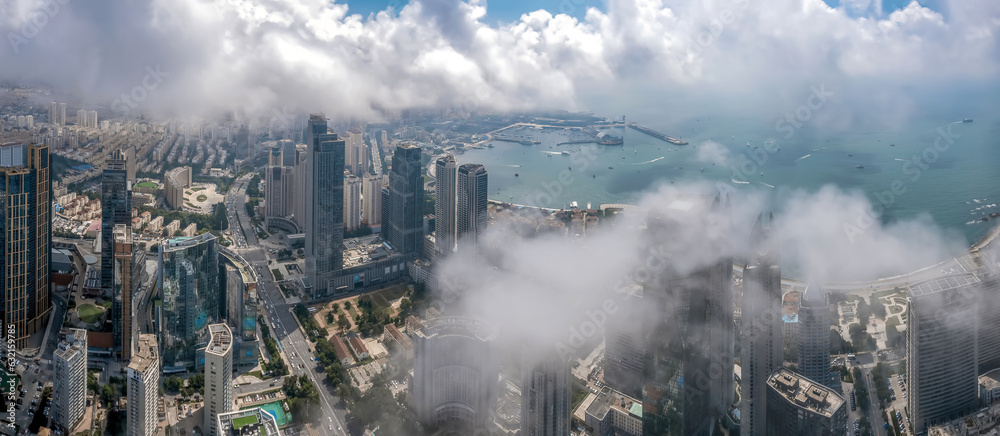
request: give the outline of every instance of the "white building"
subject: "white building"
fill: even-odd
[[[87,361],[87,332],[82,329],[65,329],[60,332],[62,339],[53,355],[53,420],[70,433],[82,417],[86,401]]]
[[[222,436],[238,435],[271,436],[281,436],[281,432],[278,427],[275,417],[265,410],[258,407],[249,409],[224,413],[219,415],[217,425],[218,434]]]
[[[160,365],[156,335],[152,334],[140,334],[135,347],[135,351],[127,368],[127,392],[128,404],[127,418],[128,435],[151,436],[155,434],[158,418],[157,413]]]
[[[233,362],[233,335],[228,325],[221,323],[208,326],[210,336],[208,345],[205,350],[205,361],[204,374],[205,378],[204,395],[205,400],[204,421],[203,429],[208,429],[206,436],[220,436],[218,422],[219,415],[229,412],[233,409],[232,382]]]
[[[344,231],[352,231],[358,229],[361,224],[361,190],[362,186],[361,179],[354,175],[347,175],[344,180],[344,201],[343,205],[344,211]]]
[[[386,175],[369,175],[364,178],[363,184],[362,219],[370,226],[381,225],[382,204],[381,191],[383,187],[387,185],[388,179]]]

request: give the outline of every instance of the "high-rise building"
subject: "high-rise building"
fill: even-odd
[[[568,362],[554,356],[547,359],[535,359],[536,353],[528,353],[524,356],[523,379],[521,387],[521,436],[565,436],[571,433],[572,376]]]
[[[267,411],[259,407],[255,407],[248,409],[219,414],[218,419],[218,436],[282,436],[275,417]]]
[[[205,351],[204,384],[204,427],[207,436],[220,436],[218,424],[218,416],[232,411],[233,405],[232,387],[233,359],[233,335],[227,324],[213,324],[208,327],[210,336],[208,345]]]
[[[477,320],[469,318],[446,316],[429,320],[414,334],[414,374],[411,382],[412,404],[417,418],[426,428],[438,430],[441,435],[468,435],[484,429],[492,406],[498,395],[499,362],[492,347],[498,333],[496,329]]]
[[[112,293],[114,277],[114,229],[116,225],[121,224],[131,228],[132,212],[132,186],[127,177],[126,161],[123,151],[117,150],[110,158],[105,169],[102,174],[101,183],[102,194],[101,199],[102,212],[101,229],[101,287],[103,292],[112,298],[116,297]]]
[[[453,155],[448,155],[437,159],[435,163],[435,188],[436,192],[435,201],[435,241],[437,253],[449,254],[454,250],[456,237],[457,201],[458,192],[457,187],[457,164]]]
[[[287,145],[293,143],[288,140],[281,140],[277,146],[271,148],[268,154],[269,163],[265,170],[265,216],[269,218],[276,217],[285,217],[293,213],[291,206],[292,199],[296,194],[294,187],[294,167],[284,165]],[[294,154],[294,145],[292,150]]]
[[[59,118],[58,124],[62,125],[66,125],[67,121],[66,115],[67,107],[67,103],[59,103],[58,108],[58,120]]]
[[[462,164],[457,171],[456,237],[457,244],[461,248],[465,247],[474,252],[481,250],[481,239],[486,230],[488,215],[487,209],[488,203],[488,175],[486,169],[481,164]]]
[[[766,224],[762,213],[758,218],[751,233],[750,246],[751,251],[743,275],[741,350],[742,375],[741,382],[741,433],[750,436],[763,436],[766,431],[766,387],[768,377],[783,365],[783,345],[780,255],[771,227],[774,215],[770,213]]]
[[[382,198],[381,193],[383,188],[387,182],[387,177],[383,175],[366,175],[363,182],[362,221],[366,222],[368,226],[377,226],[382,224]]]
[[[978,387],[976,327],[978,309],[975,302],[982,281],[974,273],[963,273],[944,276],[910,285],[907,290],[908,301],[907,314],[907,355],[908,409],[913,432],[918,435],[930,426],[954,420],[976,410],[978,406]]]
[[[127,424],[129,435],[150,436],[155,435],[158,420],[157,411],[160,364],[156,336],[152,334],[140,334],[135,347],[135,351],[127,368],[127,395],[128,401]]]
[[[361,224],[361,190],[362,186],[361,179],[351,173],[344,177],[344,208],[344,231],[350,231],[357,230]]]
[[[86,401],[87,379],[87,331],[82,329],[65,329],[60,332],[61,340],[52,358],[53,372],[53,418],[57,424],[66,429],[68,435],[82,417]]]
[[[76,117],[76,125],[80,127],[89,127],[87,121],[87,111],[82,109],[78,109]]]
[[[390,234],[389,227],[391,202],[391,196],[388,184],[384,184],[381,190],[381,222],[380,233],[383,240],[388,241],[390,240],[389,235]]]
[[[192,169],[188,166],[178,167],[166,172],[164,176],[164,194],[167,204],[171,207],[177,210],[183,209],[184,203],[184,194],[185,190],[191,188],[192,182]],[[167,235],[168,237],[174,235]]]
[[[124,149],[124,153],[126,164],[126,168],[127,178],[133,185],[136,181],[136,146],[129,146]],[[96,120],[96,111],[93,116]]]
[[[799,323],[798,348],[798,364],[799,372],[808,379],[828,386],[832,384],[830,380],[830,310],[827,296],[823,289],[816,284],[809,284],[800,299],[800,306],[798,314]],[[839,390],[838,385],[832,387]]]
[[[115,342],[115,348],[119,350],[121,359],[128,360],[131,354],[133,328],[132,323],[133,309],[131,300],[133,285],[132,280],[133,248],[131,228],[123,224],[116,224],[114,230],[113,241],[113,283],[112,292],[113,298],[112,315],[113,331]]]
[[[219,255],[215,237],[209,232],[193,238],[179,238],[169,240],[160,246],[158,279],[161,304],[156,315],[159,334],[158,341],[161,345],[163,366],[178,367],[193,367],[195,347],[206,335],[208,325],[220,321],[224,312],[224,288],[220,286],[220,272]]]
[[[334,291],[334,281],[343,267],[344,198],[343,185],[345,141],[338,138],[335,133],[329,132],[325,118],[320,114],[312,114],[309,119],[306,134],[309,155],[307,159],[306,210],[306,232],[305,262],[306,274],[314,290],[314,297],[324,296]]]
[[[87,112],[87,127],[94,128],[94,129],[98,128],[98,115],[96,111],[91,110]]]
[[[975,256],[979,264],[978,273],[982,281],[979,298],[973,304],[978,307],[977,334],[978,371],[980,375],[1000,368],[1000,259],[995,252],[981,251]]]
[[[0,285],[0,321],[14,332],[14,346],[19,349],[27,348],[29,335],[45,330],[51,309],[50,284],[51,217],[51,186],[49,170],[50,160],[48,147],[43,145],[19,145],[0,145]]]
[[[388,227],[388,240],[390,245],[408,261],[416,258],[423,251],[423,228],[424,184],[422,176],[421,150],[418,146],[411,144],[405,144],[396,147],[392,159],[392,165],[390,173],[389,194],[388,204],[383,203],[383,208],[389,211],[388,223],[383,221],[383,225]]]
[[[306,205],[309,201],[304,194],[307,193],[307,185],[308,179],[307,175],[308,147],[304,144],[297,144],[294,150],[293,181],[295,195],[292,196],[292,212],[294,216],[294,221],[299,229],[305,229],[306,223]]]
[[[360,178],[368,174],[369,160],[367,147],[363,138],[364,134],[362,129],[357,128],[351,128],[346,135],[346,145],[345,154],[346,152],[345,166],[350,173]]]
[[[844,399],[828,387],[783,368],[774,372],[766,381],[766,436],[798,435],[807,436],[836,436],[845,434],[847,427],[847,414]]]
[[[58,103],[54,102],[50,102],[48,109],[49,120],[49,124],[56,125],[60,124],[58,116]]]

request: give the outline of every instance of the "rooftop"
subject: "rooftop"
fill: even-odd
[[[254,408],[219,414],[217,419],[221,436],[281,436],[275,417],[265,410],[258,407]]]
[[[227,324],[221,323],[219,324],[213,324],[208,326],[210,337],[209,344],[205,352],[218,355],[225,354],[232,346],[232,334]]]
[[[805,377],[783,368],[774,372],[767,380],[769,387],[782,394],[787,400],[795,405],[826,417],[831,417],[844,404],[844,399],[830,389]]]
[[[959,288],[979,283],[980,279],[973,273],[963,273],[944,276],[917,283],[909,286],[906,294],[911,298],[915,298],[942,292]]]
[[[396,252],[377,234],[367,236],[348,239],[344,239],[344,268],[348,268],[383,259],[388,257]]]
[[[1000,388],[1000,369],[995,369],[984,374],[979,377],[979,383],[983,386],[988,390]]]
[[[155,334],[140,334],[137,342],[135,351],[127,368],[144,373],[154,365],[158,366],[158,361],[157,352],[158,348]]]
[[[629,396],[608,387],[604,387],[587,409],[586,413],[595,417],[603,421],[608,414],[613,408],[621,413],[634,416],[641,419],[642,415],[642,407],[641,402]]]

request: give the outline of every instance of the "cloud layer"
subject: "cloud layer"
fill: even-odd
[[[315,0],[233,0],[214,2],[195,0],[0,0],[0,31],[8,42],[0,50],[1,78],[37,80],[62,87],[92,104],[107,104],[141,84],[148,67],[158,67],[170,75],[140,103],[147,112],[164,115],[215,115],[232,111],[263,115],[283,106],[293,111],[323,110],[336,117],[367,118],[406,108],[437,108],[461,111],[548,108],[575,109],[588,107],[594,96],[610,92],[642,90],[702,92],[767,101],[801,99],[795,84],[834,83],[836,89],[874,87],[888,82],[911,85],[966,80],[988,80],[1000,73],[1000,3],[990,0],[944,1],[939,13],[914,3],[888,15],[858,16],[857,8],[832,9],[820,0],[719,0],[700,2],[661,0],[609,0],[606,10],[588,9],[583,20],[542,10],[526,13],[516,23],[486,24],[484,1],[426,0],[387,5],[387,10],[370,16],[348,15],[346,4]]]

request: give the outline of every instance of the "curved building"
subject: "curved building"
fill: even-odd
[[[224,289],[220,284],[220,266],[218,249],[215,237],[209,232],[196,237],[171,239],[161,246],[159,262],[159,296],[162,301],[157,317],[159,341],[163,349],[164,366],[187,367],[193,364],[196,345],[206,337],[207,326],[220,320],[225,307]]]
[[[425,322],[422,329],[416,332],[414,338],[414,372],[411,389],[413,405],[417,418],[425,427],[437,429],[441,435],[468,435],[485,427],[492,405],[498,394],[499,365],[491,346],[498,334],[495,328],[475,319],[463,317],[440,317]]]
[[[177,210],[182,210],[184,203],[184,190],[190,188],[192,184],[192,173],[190,167],[185,166],[172,169],[165,174],[164,179],[164,195],[169,206]]]
[[[830,359],[830,334],[829,305],[827,295],[821,287],[811,283],[807,287],[800,300],[799,319],[799,348],[798,358],[799,372],[810,380],[817,382],[824,385],[829,385]]]

